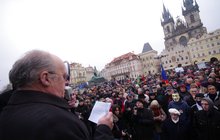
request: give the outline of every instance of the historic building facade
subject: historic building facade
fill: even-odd
[[[204,27],[200,17],[199,11],[199,7],[198,3],[194,0],[183,0],[182,15],[183,18],[178,17],[174,20],[170,13],[168,9],[163,5],[163,10],[161,24],[164,34],[164,42],[165,48],[160,55],[157,55],[157,51],[153,50],[149,43],[145,43],[143,49],[141,53],[137,55],[133,53],[128,53],[120,56],[114,59],[109,63],[105,67],[99,75],[104,77],[108,80],[115,79],[119,80],[124,79],[128,76],[131,78],[136,78],[140,75],[144,75],[153,74],[160,72],[160,64],[162,64],[165,70],[175,69],[178,64],[182,64],[183,67],[186,66],[197,64],[201,62],[208,62],[211,58],[215,58],[220,59],[220,28],[215,31],[208,33],[206,27]]]
[[[164,38],[165,50],[160,54],[167,57],[160,58],[166,70],[175,68],[178,64],[182,64],[183,66],[187,66],[192,64],[193,62],[190,50],[188,46],[189,41],[193,38],[197,39],[202,37],[203,35],[207,34],[207,31],[202,22],[200,18],[199,12],[199,7],[196,1],[192,0],[184,0],[183,3],[184,7],[182,9],[182,15],[184,18],[184,20],[179,17],[178,16],[176,21],[177,22],[175,22],[168,9],[167,10],[163,4],[163,9],[161,25],[163,28],[164,34]]]
[[[142,67],[141,62],[139,56],[133,53],[129,52],[129,53],[122,55],[114,59],[109,63],[108,63],[105,67],[101,72],[101,76],[105,77],[105,79],[109,80],[113,79],[120,80],[125,79],[127,76],[131,78],[136,78],[140,75],[142,74]]]
[[[81,64],[77,63],[71,63],[70,66],[70,85],[75,86],[88,81],[91,80],[92,76],[94,76],[94,72],[95,70],[93,69],[96,69],[90,66],[87,67],[83,67]]]
[[[154,74],[159,72],[159,68],[160,60],[156,58],[158,58],[157,55],[158,52],[152,49],[151,45],[149,43],[145,43],[142,51],[139,55],[142,66],[142,74],[146,75],[150,74]]]
[[[188,43],[188,50],[190,54],[192,63],[196,64],[202,62],[206,62],[210,61],[211,58],[215,58],[220,59],[220,29],[217,30],[212,32],[205,34],[199,38],[192,38]]]

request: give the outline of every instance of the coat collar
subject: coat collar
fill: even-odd
[[[8,105],[26,104],[29,103],[37,103],[50,104],[59,107],[67,109],[70,109],[70,106],[69,106],[67,101],[66,100],[50,94],[49,93],[45,93],[37,91],[29,90],[18,90],[13,92],[11,97],[8,103]]]

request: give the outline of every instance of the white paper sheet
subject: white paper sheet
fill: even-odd
[[[108,113],[111,106],[111,103],[102,102],[98,101],[97,100],[94,106],[90,115],[89,120],[97,124],[99,119],[103,116],[107,114]]]

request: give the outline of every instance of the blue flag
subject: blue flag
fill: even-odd
[[[161,63],[160,67],[161,65],[161,73],[162,81],[164,81],[167,85],[169,83],[168,80],[166,73],[166,72],[163,67]]]

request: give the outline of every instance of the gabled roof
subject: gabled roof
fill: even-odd
[[[149,43],[145,43],[143,48],[142,53],[148,52],[153,50]]]
[[[128,52],[130,53],[127,53],[118,57],[113,59],[110,63],[122,62],[120,61],[127,59],[128,60],[137,58],[137,54],[136,56],[134,53]]]

